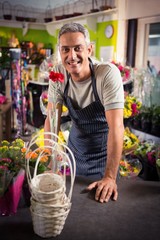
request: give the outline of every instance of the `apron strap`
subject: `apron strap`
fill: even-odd
[[[93,91],[95,98],[96,101],[100,101],[100,100],[97,90],[96,84],[96,80],[94,70],[93,63],[91,59],[89,57],[90,67],[91,73],[91,77],[92,83]]]

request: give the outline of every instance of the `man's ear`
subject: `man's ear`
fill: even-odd
[[[88,56],[90,57],[92,54],[93,48],[93,44],[91,42],[88,47]]]

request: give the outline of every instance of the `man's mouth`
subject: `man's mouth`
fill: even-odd
[[[71,61],[67,61],[67,64],[74,66],[75,66],[81,62],[80,60],[73,60]]]

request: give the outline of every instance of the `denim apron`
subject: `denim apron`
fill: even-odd
[[[90,64],[92,86],[95,99],[95,101],[90,104],[82,109],[76,109],[72,103],[72,99],[68,96],[69,80],[69,74],[66,86],[64,92],[64,99],[65,103],[68,108],[70,117],[72,121],[72,125],[70,133],[68,142],[68,146],[73,153],[76,160],[76,175],[79,175],[101,177],[104,175],[105,168],[107,156],[107,141],[108,127],[105,116],[105,111],[103,106],[99,98],[96,87],[96,81],[92,61]]]

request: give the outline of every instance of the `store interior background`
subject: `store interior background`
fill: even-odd
[[[23,124],[21,135],[28,135],[30,137],[29,125],[36,129],[43,127],[45,117],[42,113],[39,106],[39,98],[43,90],[47,89],[48,83],[39,75],[39,67],[44,58],[48,57],[52,54],[58,57],[57,46],[57,35],[60,28],[64,23],[75,21],[85,25],[90,32],[91,40],[94,45],[94,57],[102,61],[110,61],[115,60],[131,67],[139,69],[148,69],[147,62],[150,61],[151,67],[156,69],[156,75],[148,85],[150,89],[149,96],[143,99],[143,104],[150,108],[155,104],[160,107],[160,75],[158,75],[160,68],[160,0],[123,0],[93,1],[89,0],[83,1],[67,1],[63,0],[59,1],[38,1],[34,0],[22,1],[15,0],[9,1],[0,0],[0,46],[1,52],[18,46],[25,55],[27,60],[26,65],[30,74],[26,87],[27,91],[26,98],[31,92],[33,99],[33,111],[31,114],[31,109],[26,109],[26,120]],[[13,100],[11,94],[12,82],[10,70],[8,66],[4,67],[1,57],[0,71],[3,76],[0,82],[0,93],[6,95],[8,99]],[[111,38],[107,38],[105,34],[106,27],[111,24],[114,28],[114,33]],[[17,117],[15,111],[13,111],[12,118],[12,128],[15,132],[17,128]],[[159,141],[159,137],[152,135],[152,138]],[[4,19],[7,15],[11,15],[11,19]],[[106,5],[112,7],[104,11]],[[15,44],[18,39],[18,45]]]

